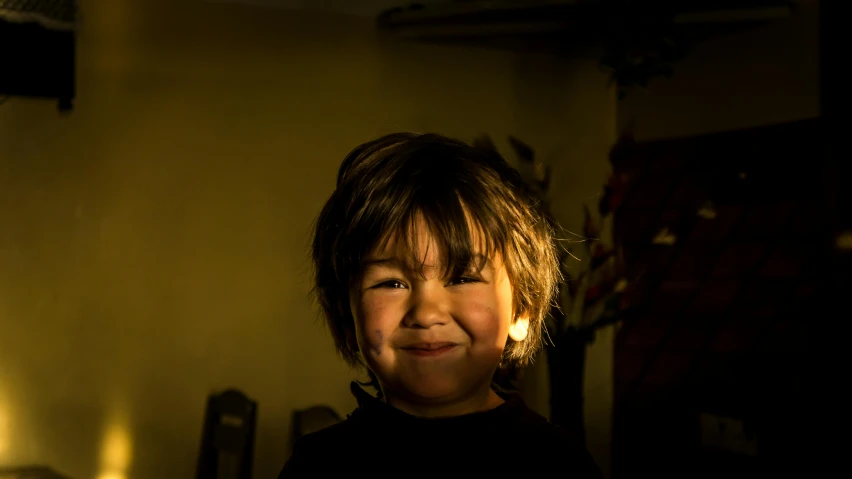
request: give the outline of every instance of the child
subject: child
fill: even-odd
[[[314,290],[339,352],[348,363],[364,367],[378,393],[376,398],[354,383],[351,388],[359,406],[345,421],[299,439],[279,479],[350,475],[455,477],[465,475],[514,474],[585,478],[601,476],[588,454],[572,440],[570,434],[528,409],[519,398],[493,386],[496,371],[527,365],[542,343],[542,323],[554,299],[559,272],[553,229],[528,193],[518,173],[498,154],[441,136],[403,133],[388,135],[355,148],[340,165],[336,189],[319,215],[313,240]]]

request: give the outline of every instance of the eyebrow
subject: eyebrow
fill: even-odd
[[[413,269],[409,266],[403,266],[403,262],[397,257],[385,257],[381,258],[369,258],[362,263],[362,268],[366,270],[367,268],[375,266],[395,267],[403,269]],[[493,264],[490,258],[488,258],[481,254],[474,254],[471,259],[473,264],[477,264],[484,259],[482,270],[490,268],[493,269]]]
[[[390,257],[386,258],[373,258],[363,261],[362,267],[365,268],[372,266],[400,266],[401,264],[398,258],[394,257]]]

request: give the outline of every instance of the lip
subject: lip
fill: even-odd
[[[442,355],[453,350],[458,346],[456,343],[444,342],[437,342],[433,343],[418,343],[405,346],[400,349],[411,355],[422,357],[433,357]]]

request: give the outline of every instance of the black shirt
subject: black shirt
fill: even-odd
[[[423,418],[410,415],[387,404],[365,392],[356,383],[352,383],[352,391],[358,402],[358,408],[340,423],[296,440],[291,456],[278,479],[295,479],[311,477],[340,477],[347,476],[392,477],[429,476],[438,478],[451,477],[486,477],[490,475],[526,477],[601,478],[601,473],[589,455],[566,430],[554,425],[528,408],[517,395],[501,394],[505,403],[491,410],[447,418]]]

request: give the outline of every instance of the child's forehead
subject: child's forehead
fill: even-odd
[[[421,257],[444,256],[451,247],[447,239],[433,233],[432,229],[422,221],[418,221],[407,228],[399,228],[380,236],[377,242],[367,256],[400,257],[412,256]],[[494,251],[489,251],[488,242],[479,225],[468,223],[468,240],[461,244],[454,244],[456,250],[462,249],[471,256],[480,257],[487,259],[494,255]]]
[[[461,255],[458,247],[453,255],[450,246],[441,242],[436,238],[429,238],[428,242],[419,241],[412,244],[403,237],[398,236],[394,238],[389,238],[375,248],[364,260],[361,267],[381,266],[420,271],[451,269],[458,267],[466,268],[471,267],[478,268],[498,268],[503,264],[498,252],[486,250],[484,242],[466,244]]]
[[[390,265],[422,272],[433,269],[443,270],[447,274],[460,269],[472,269],[480,270],[492,266],[497,270],[503,266],[502,255],[502,242],[497,239],[499,233],[489,232],[470,210],[463,205],[464,214],[460,217],[451,215],[442,215],[433,210],[426,214],[421,208],[395,222],[383,225],[384,233],[377,236],[374,242],[361,251],[360,268],[361,272],[372,265]]]

